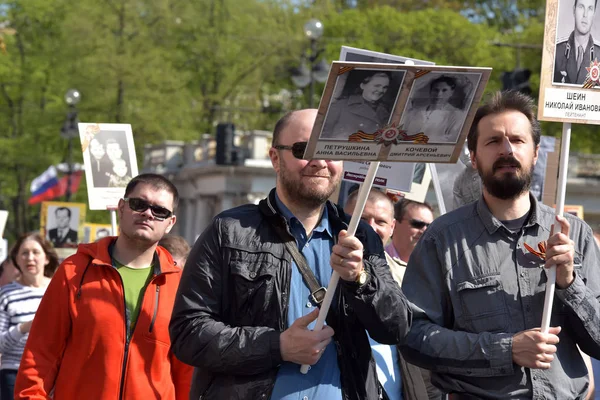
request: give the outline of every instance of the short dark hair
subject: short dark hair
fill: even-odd
[[[170,252],[173,257],[183,258],[187,258],[191,250],[189,245],[186,240],[182,237],[178,235],[167,235],[160,239],[158,244],[163,247]]]
[[[435,79],[430,82],[430,91],[432,90],[435,85],[441,83],[445,83],[449,86],[454,90],[456,87],[456,80],[455,78],[450,76],[443,75]]]
[[[394,205],[394,218],[399,222],[401,222],[409,207],[421,207],[429,209],[433,214],[433,209],[431,205],[427,202],[420,202],[403,198]]]
[[[149,185],[158,190],[165,190],[173,195],[173,214],[176,210],[179,202],[179,197],[177,189],[173,183],[162,175],[151,173],[146,173],[138,175],[130,180],[126,187],[124,197],[128,197],[133,192],[137,185],[141,183]]]
[[[390,208],[394,211],[394,205],[391,199],[382,191],[376,188],[372,188],[367,198],[367,201],[377,201],[381,200],[389,202]],[[359,190],[357,189],[349,192],[346,202],[346,206],[352,202],[356,202],[358,196]]]
[[[21,272],[21,269],[17,261],[20,248],[23,243],[28,240],[34,240],[41,246],[49,262],[44,269],[44,275],[47,277],[52,277],[59,265],[58,256],[51,243],[47,240],[37,233],[28,233],[20,236],[15,243],[10,252],[10,257],[15,267]]]
[[[71,218],[71,212],[70,208],[66,207],[57,207],[55,210],[55,214],[56,216],[58,212],[64,210],[66,210],[68,214],[68,217]]]
[[[367,83],[375,77],[385,77],[389,80],[391,80],[390,74],[384,71],[377,71],[363,78],[361,84],[365,84]]]
[[[281,134],[289,124],[293,118],[296,111],[294,110],[288,112],[279,119],[275,125],[273,133],[272,142],[272,147],[279,144],[279,138]]]
[[[527,117],[531,125],[531,132],[535,147],[539,146],[540,140],[541,130],[539,122],[536,116],[536,109],[535,104],[532,98],[520,92],[513,90],[495,92],[483,105],[478,108],[468,134],[467,139],[468,150],[475,153],[477,145],[478,135],[478,124],[484,117],[495,114],[499,114],[508,111],[518,111]]]

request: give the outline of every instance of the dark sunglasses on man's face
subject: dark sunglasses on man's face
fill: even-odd
[[[408,221],[411,226],[412,227],[416,229],[421,229],[426,228],[431,224],[421,220],[415,219],[411,219]]]
[[[140,198],[124,198],[123,200],[129,204],[129,208],[134,211],[139,213],[145,212],[149,207],[154,218],[158,220],[164,220],[172,216],[172,211],[168,210],[168,209],[161,206],[153,205],[146,201]]]
[[[291,150],[293,156],[298,159],[303,159],[305,151],[307,146],[307,142],[297,142],[290,145],[292,146],[286,145],[278,145],[272,146],[276,149],[281,150]]]

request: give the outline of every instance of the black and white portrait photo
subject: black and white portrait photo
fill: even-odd
[[[426,74],[415,80],[400,122],[402,129],[409,135],[424,133],[428,138],[428,143],[456,143],[462,130],[466,116],[471,105],[480,74],[436,72]]]
[[[114,207],[118,204],[119,199],[123,197],[124,191],[129,181],[138,174],[137,163],[131,125],[127,124],[81,123],[78,124],[86,176],[89,210],[103,210]]]
[[[588,72],[586,68],[590,68],[590,63],[596,59],[600,59],[600,23],[596,22],[599,17],[596,13],[597,0],[559,0],[558,5],[556,32],[555,59],[554,64],[553,83],[580,86],[585,82]]]
[[[332,100],[328,110],[320,137],[324,139],[347,140],[349,136],[360,131],[364,133],[371,134],[388,125],[392,113],[395,106],[399,91],[405,72],[396,70],[385,70],[355,69],[338,77]]]
[[[124,132],[112,131],[100,131],[90,142],[88,148],[91,166],[93,186],[97,188],[102,187],[125,187],[132,177],[130,164],[129,151],[126,138]]]
[[[82,203],[54,202],[44,202],[42,206],[42,216],[41,221],[46,222],[43,227],[46,234],[46,238],[52,243],[55,248],[76,248],[80,240],[79,235],[79,231],[85,217],[85,211],[86,205]]]

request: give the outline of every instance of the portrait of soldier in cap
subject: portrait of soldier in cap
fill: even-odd
[[[594,41],[592,34],[594,23],[597,0],[562,0],[573,2],[572,10],[574,18],[574,29],[567,38],[557,39],[555,55],[554,74],[553,83],[564,84],[575,84],[582,85],[587,77],[587,71],[586,67],[589,67],[591,62],[600,56],[600,48]],[[561,15],[566,8],[559,3],[558,25],[563,26],[570,18],[566,15]]]

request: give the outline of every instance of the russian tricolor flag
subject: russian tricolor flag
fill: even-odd
[[[64,195],[68,184],[68,175],[63,176],[61,179],[58,179],[55,166],[50,166],[46,171],[32,181],[30,188],[32,194],[27,204],[35,204],[47,200],[51,200]],[[71,185],[71,193],[76,193],[80,183],[82,174],[80,170],[72,174]]]

